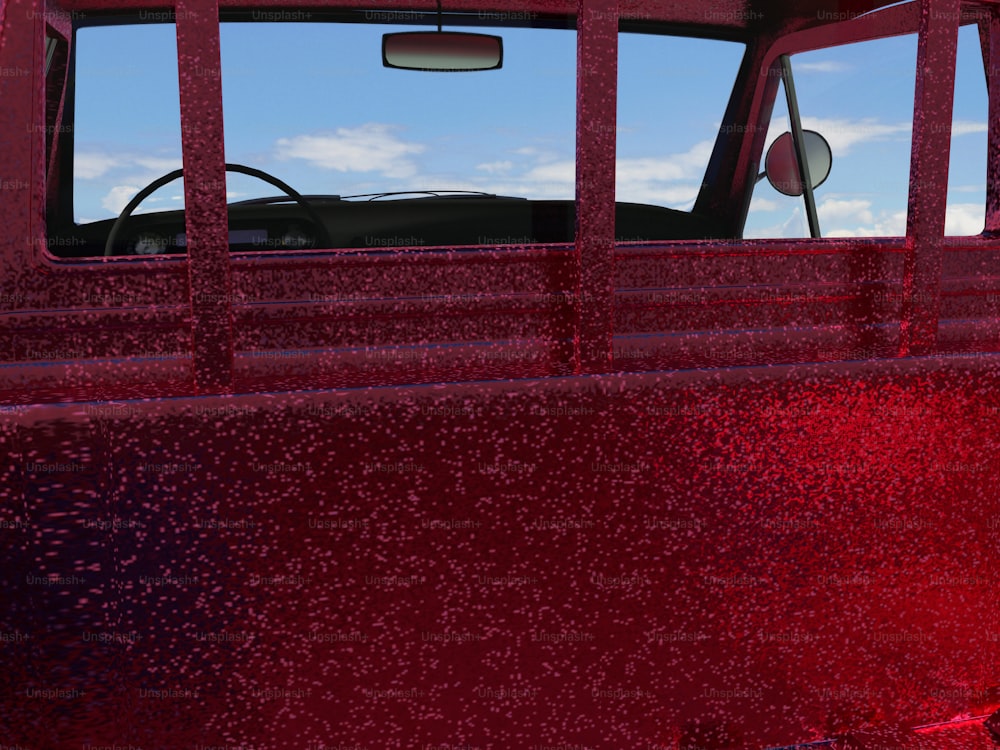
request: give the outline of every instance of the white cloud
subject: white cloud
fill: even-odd
[[[892,237],[905,235],[906,211],[874,211],[871,200],[827,197],[817,207],[822,237]],[[747,238],[778,238],[809,237],[809,232],[804,213],[801,199],[796,199],[794,209],[784,222],[761,228],[748,227]],[[779,204],[776,208],[780,209],[785,207]]]
[[[867,208],[862,208],[853,216],[844,215],[840,217],[840,226],[828,230],[821,220],[821,227],[824,237],[897,237],[905,235],[906,229],[906,211],[889,212],[883,211],[875,218]],[[864,219],[870,217],[867,227]]]
[[[873,215],[870,202],[862,200],[828,200],[818,207],[824,236],[833,237],[889,237],[906,235],[906,211],[880,212],[877,216]],[[983,204],[952,204],[946,210],[945,235],[950,236],[969,236],[981,233],[984,226],[985,210]]]
[[[804,117],[802,121],[805,129],[817,131],[829,141],[835,158],[848,154],[853,146],[863,143],[909,138],[912,131],[912,122],[901,122],[893,124],[879,122],[876,118],[866,118],[859,120],[853,120],[837,118],[826,118]],[[986,122],[964,121],[956,121],[952,127],[952,137],[987,132],[989,127]],[[781,133],[768,133],[768,141],[772,140]]]
[[[767,227],[756,229],[748,228],[744,235],[748,239],[801,238],[810,236],[804,213],[800,207],[796,207],[784,222]]]
[[[964,121],[955,121],[952,126],[952,137],[975,133],[984,133],[988,132],[988,125],[986,122]]]
[[[101,205],[114,216],[118,216],[128,203],[145,185],[126,184],[114,187],[107,193],[101,201]],[[180,202],[184,200],[183,194],[163,195],[154,194],[147,197],[132,213],[137,214],[159,210],[178,210],[183,207],[175,205],[156,207],[154,204]],[[228,201],[245,195],[246,193],[238,192],[227,192],[226,197]],[[132,182],[139,182],[142,180],[135,180]]]
[[[183,161],[178,157],[162,157],[148,156],[125,153],[114,155],[97,152],[84,152],[75,154],[74,163],[74,177],[81,179],[95,179],[103,176],[113,170],[126,168],[131,169],[138,167],[148,170],[156,175],[148,178],[147,182],[181,167]]]
[[[289,138],[282,138],[277,141],[277,157],[283,159],[301,159],[321,168],[345,172],[379,172],[387,178],[403,179],[415,176],[418,167],[406,156],[422,153],[426,150],[425,145],[400,141],[393,132],[395,127],[382,124],[370,123],[356,128],[339,128],[333,133],[313,135],[300,135]]]
[[[558,156],[552,152],[529,146],[518,148],[510,152],[517,155],[532,157],[536,158],[540,162],[547,162],[557,160]]]
[[[751,201],[750,208],[750,213],[757,212],[761,212],[778,210],[780,206],[776,201],[754,195]]]
[[[875,220],[871,210],[871,202],[866,200],[840,200],[827,198],[816,209],[821,222],[821,227],[827,223],[842,223],[847,220],[860,226],[871,223]]]
[[[508,152],[524,158],[519,160],[490,162],[478,165],[477,169],[491,176],[471,183],[468,179],[449,178],[443,175],[421,177],[410,181],[412,185],[424,188],[436,183],[452,188],[459,188],[539,199],[571,199],[575,196],[576,167],[574,159],[556,158],[554,153],[526,145]],[[666,205],[686,209],[694,201],[700,188],[700,181],[714,144],[705,140],[682,153],[644,158],[625,158],[617,160],[616,196],[618,201]]]
[[[984,230],[985,214],[985,208],[983,204],[953,204],[946,207],[945,234],[951,236],[968,236],[980,234]]]
[[[117,216],[134,196],[142,189],[143,185],[122,185],[112,188],[106,196],[102,199],[101,204],[108,211]]]
[[[157,173],[161,176],[182,167],[182,158],[139,157],[133,160],[138,165]]]
[[[570,159],[539,164],[518,175],[505,174],[502,182],[495,182],[468,188],[504,195],[510,195],[536,199],[573,199],[575,192],[575,162]],[[453,180],[454,186],[459,183]]]
[[[576,170],[574,161],[566,160],[557,162],[548,163],[537,166],[528,171],[523,178],[531,182],[557,183],[569,186],[571,190],[575,190],[575,178]]]
[[[664,158],[624,159],[617,161],[616,169],[618,184],[657,182],[678,180],[685,179],[686,171],[681,163],[670,157]]]
[[[102,176],[110,170],[121,165],[121,159],[108,154],[98,153],[76,153],[74,159],[74,177],[80,179],[94,179]]]
[[[865,200],[850,200],[828,199],[817,207],[823,237],[840,238],[867,237],[900,237],[906,235],[906,211],[881,211],[876,215],[872,210],[872,202]],[[956,204],[947,206],[945,234],[949,236],[970,236],[979,234],[983,231],[985,210],[983,204]],[[766,238],[807,236],[796,231],[804,231],[804,223],[800,209],[796,208],[794,212],[784,224],[748,231],[747,238]]]
[[[881,123],[875,118],[855,120],[828,118],[803,117],[802,122],[804,128],[818,132],[825,137],[830,144],[835,159],[848,153],[853,146],[866,142],[891,140],[905,135],[908,139],[913,124],[908,122],[892,124]]]
[[[906,231],[906,211],[882,211],[875,215],[870,201],[857,199],[851,200],[827,199],[817,207],[823,237],[895,237],[904,236]],[[970,236],[979,234],[983,231],[985,210],[983,204],[955,204],[947,206],[945,234],[949,236]],[[777,226],[753,232],[754,237],[774,237],[785,236]]]
[[[695,144],[685,152],[665,156],[618,159],[616,167],[616,194],[619,201],[645,203],[654,203],[687,208],[697,196],[700,186],[696,181],[702,177],[714,144],[710,141],[703,141]]]

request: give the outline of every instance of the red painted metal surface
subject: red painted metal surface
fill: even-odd
[[[960,11],[959,0],[932,3],[924,0],[920,4],[921,17],[917,63],[919,74],[916,78],[910,184],[907,220],[908,251],[904,262],[902,315],[900,331],[900,357],[934,352],[940,305],[942,257],[948,182],[948,168],[951,140],[951,128],[941,128],[941,123],[950,123],[952,119],[955,62]]]
[[[217,4],[213,2],[179,0],[176,6],[181,125],[184,158],[186,226],[191,248],[188,261],[191,287],[192,330],[195,386],[199,392],[227,392],[232,386],[233,329],[232,290],[227,221],[225,157],[222,112],[221,58]]]
[[[989,97],[989,149],[987,169],[987,203],[985,221],[985,231],[994,232],[1000,230],[1000,129],[1000,76],[997,69],[1000,58],[1000,18],[993,7],[989,20],[984,25],[988,37],[987,42],[988,54],[984,58],[987,62]]]
[[[78,745],[330,747],[657,747],[760,748],[829,737],[862,727],[940,721],[996,703],[997,623],[994,597],[997,556],[997,374],[994,366],[924,362],[885,368],[878,364],[633,375],[229,398],[30,407],[9,420],[17,462],[5,468],[7,540],[30,535],[31,544],[6,544],[9,603],[3,631],[26,634],[30,647],[4,646],[18,668],[11,690],[80,690],[57,700],[5,694],[10,740],[26,747],[70,748]]]
[[[45,253],[47,90],[41,71],[47,21],[65,32],[73,13],[164,6],[127,0],[49,4],[5,0],[0,7],[0,70],[0,161],[5,187],[0,208],[0,746],[40,750],[117,746],[149,748],[632,748],[730,750],[823,741],[835,748],[987,748],[983,718],[998,707],[998,464],[1000,249],[992,237],[941,239],[947,154],[941,122],[948,120],[957,0],[931,0],[881,11],[862,23],[820,24],[822,10],[854,18],[873,4],[526,0],[496,10],[578,15],[577,243],[464,253],[455,248],[371,257],[345,251],[230,258],[226,246],[219,77],[190,74],[219,67],[215,2],[179,0],[177,31],[191,259],[58,261]],[[713,164],[733,186],[714,199],[720,211],[757,170],[777,55],[888,33],[922,31],[909,236],[875,240],[614,243],[616,16],[754,29],[745,94],[732,105],[753,136],[732,140]],[[996,76],[992,75],[988,229],[996,222]],[[476,0],[454,0],[450,9],[482,10]],[[902,350],[950,356],[896,359]]]
[[[576,299],[578,355],[582,372],[603,372],[611,368],[613,357],[614,248],[615,244],[615,190],[618,30],[617,8],[615,0],[581,0],[578,17],[577,140],[577,218],[576,249],[579,260],[579,283]]]
[[[331,345],[330,331],[344,331],[344,318],[357,321],[356,334],[336,345],[367,351],[373,346],[431,346],[419,358],[433,379],[490,378],[510,374],[498,336],[484,335],[483,311],[505,320],[512,353],[524,348],[544,350],[530,375],[572,372],[581,333],[600,339],[601,352],[613,334],[612,349],[634,351],[631,336],[651,330],[618,329],[612,319],[627,315],[628,300],[643,291],[618,277],[614,315],[609,318],[607,281],[599,273],[608,269],[607,223],[588,229],[600,214],[587,208],[579,248],[598,248],[590,260],[589,293],[572,265],[563,267],[563,256],[519,254],[513,274],[508,253],[460,260],[445,251],[437,258],[401,255],[395,259],[364,259],[319,253],[308,259],[233,258],[231,295],[225,294],[225,270],[206,270],[206,291],[191,290],[186,260],[161,259],[157,262],[72,263],[42,259],[44,240],[6,245],[10,307],[0,330],[8,361],[26,364],[0,370],[0,388],[13,401],[27,385],[56,394],[44,380],[34,379],[35,363],[61,359],[77,360],[82,347],[92,359],[94,381],[124,383],[132,372],[139,391],[158,380],[157,393],[193,393],[196,370],[202,382],[227,383],[227,299],[233,312],[234,389],[255,388],[275,369],[264,349],[325,349]],[[899,313],[868,297],[882,284],[899,285],[903,279],[896,267],[896,248],[875,254],[867,242],[826,240],[789,245],[787,261],[779,276],[767,271],[776,243],[740,243],[734,256],[732,243],[666,243],[650,251],[619,247],[614,262],[619,265],[643,253],[719,267],[698,283],[711,289],[723,273],[737,279],[769,279],[778,308],[746,298],[733,321],[718,317],[715,328],[725,330],[735,323],[753,330],[774,329],[780,321],[809,327],[808,316],[796,322],[785,315],[788,298],[803,297],[821,318],[815,337],[819,345],[803,347],[783,331],[751,356],[719,357],[731,344],[713,341],[710,333],[678,349],[676,335],[643,342],[650,355],[615,357],[612,369],[738,364],[750,361],[792,362],[825,359],[822,352],[869,351],[882,330],[899,325]],[[579,199],[599,203],[596,178],[609,181],[614,112],[607,97],[593,94],[597,106],[582,114]],[[379,375],[359,375],[348,351],[338,355],[315,353],[298,361],[299,379],[321,386],[412,381],[412,373],[384,366]],[[850,23],[787,35],[765,55],[754,52],[764,72],[779,53],[848,40],[858,33]],[[828,289],[793,287],[806,276],[818,283],[844,283],[844,277],[826,276],[812,266],[818,255],[836,252],[851,269],[846,281],[859,285],[850,293],[830,296]],[[425,296],[433,291],[452,299],[424,305],[425,318],[401,308],[393,327],[385,327],[386,305],[377,311],[364,299]],[[911,5],[880,13],[861,29],[866,34],[917,28]],[[960,328],[943,342],[969,341],[974,349],[994,346],[959,310],[948,326]],[[496,357],[473,357],[460,371],[449,364],[441,345],[470,346],[473,353],[489,338]],[[756,140],[744,139],[737,159],[728,158],[734,175],[749,175]],[[754,122],[762,122],[763,86],[741,107]],[[654,289],[679,270],[648,259]],[[711,18],[753,18],[758,11],[710,8]],[[623,10],[627,18],[663,15],[664,9],[652,4]],[[191,158],[202,164],[210,155],[197,153],[196,122],[186,133]],[[608,77],[614,58],[584,67],[584,74]],[[703,318],[721,312],[719,305],[682,305]],[[208,81],[182,81],[185,95],[196,99]],[[44,121],[17,108],[22,101],[11,88],[12,116]],[[983,251],[992,252],[991,239],[950,241],[945,248],[979,242]],[[205,331],[204,346],[192,347],[192,329],[200,324]],[[41,265],[45,273],[26,273],[14,283],[13,274],[29,265]],[[74,309],[73,327],[59,324],[62,309]],[[428,266],[442,268],[441,281],[427,281]],[[145,362],[114,362],[121,355],[145,355]],[[178,386],[177,373],[191,367],[190,383]],[[386,264],[409,270],[388,280]],[[16,223],[17,202],[9,202],[3,208]],[[266,311],[254,302],[288,300]],[[19,32],[41,34],[38,24],[28,32],[24,15]],[[142,347],[128,331],[143,328]],[[778,33],[774,28],[760,36],[765,44]],[[197,258],[209,252],[196,242]],[[438,326],[428,337],[428,319]],[[697,353],[702,343],[712,356]]]

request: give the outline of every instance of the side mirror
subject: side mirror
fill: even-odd
[[[788,196],[801,196],[804,192],[804,185],[799,170],[793,138],[791,132],[785,132],[774,141],[769,149],[765,159],[765,175],[774,189]],[[813,189],[819,186],[828,178],[832,165],[832,150],[824,137],[815,131],[803,130],[805,157]]]
[[[502,68],[502,37],[473,33],[436,31],[432,32],[409,32],[383,34],[382,53],[384,67],[411,70],[449,72],[478,71]]]

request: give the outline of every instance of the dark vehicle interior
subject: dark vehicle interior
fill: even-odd
[[[286,196],[263,198],[230,204],[230,245],[233,252],[321,249],[356,249],[368,252],[391,247],[415,248],[449,246],[512,246],[573,242],[575,207],[572,201],[545,201],[503,196],[458,193],[421,195],[403,198],[396,196],[373,196],[350,199],[333,196],[302,196],[310,211]],[[58,244],[65,257],[91,257],[97,255],[151,255],[185,253],[184,211],[172,211],[134,215],[122,221],[111,219],[78,226],[69,239]],[[692,240],[717,238],[711,219],[659,206],[617,203],[616,220],[620,237],[663,236]],[[106,241],[117,222],[117,240],[106,254]]]

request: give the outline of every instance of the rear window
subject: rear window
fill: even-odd
[[[619,39],[617,165],[616,198],[620,201],[655,205],[690,212],[700,190],[745,50],[743,43],[639,33],[621,33]]]
[[[496,27],[477,15],[469,28],[446,23],[446,29],[502,36],[504,65],[498,70],[452,73],[384,68],[381,45],[384,34],[432,29],[415,14],[367,11],[363,22],[315,21],[311,12],[300,11],[293,22],[269,12],[248,13],[220,25],[226,162],[264,171],[302,195],[316,213],[308,216],[274,185],[241,173],[227,172],[226,192],[230,207],[230,245],[235,251],[334,247],[372,249],[445,245],[512,245],[571,240],[574,223],[576,35],[571,22],[547,22],[547,27]],[[82,27],[77,34],[73,220],[91,228],[89,254],[104,254],[103,238],[126,205],[146,186],[182,165],[175,29],[172,24]],[[185,252],[183,181],[177,178],[143,199],[116,231],[120,244],[106,254],[168,254]],[[152,215],[171,211],[176,215],[158,220]],[[359,204],[395,204],[378,208]]]
[[[75,53],[76,57],[73,180],[73,217],[76,223],[88,223],[116,216],[141,188],[170,171],[181,167],[181,139],[176,34],[173,24],[135,25],[80,28],[76,34]],[[183,207],[183,192],[179,183],[150,196],[136,211],[144,212]]]

